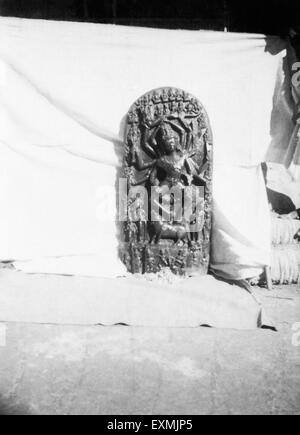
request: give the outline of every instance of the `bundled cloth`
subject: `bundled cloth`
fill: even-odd
[[[300,284],[300,246],[292,245],[282,245],[277,247],[273,248],[272,255],[272,280],[274,284],[281,284],[279,285],[288,284]]]
[[[296,236],[300,230],[300,221],[291,219],[281,219],[274,215],[272,218],[272,269],[272,279],[275,284],[300,284],[300,245],[299,240]]]
[[[273,246],[282,245],[289,245],[291,244],[296,245],[298,244],[295,236],[300,229],[300,220],[292,219],[281,219],[276,216],[272,216],[272,242]]]

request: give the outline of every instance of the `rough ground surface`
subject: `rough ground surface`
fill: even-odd
[[[278,332],[264,330],[248,331],[220,330],[204,328],[178,329],[137,328],[117,326],[113,327],[87,327],[0,323],[0,414],[213,414],[300,414],[300,346],[300,334],[296,335],[292,328],[298,321],[300,330],[300,286],[276,288],[272,293],[259,289],[255,291],[278,326]]]

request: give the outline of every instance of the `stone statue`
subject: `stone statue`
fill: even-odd
[[[184,274],[187,269],[197,268],[207,274],[210,247],[211,209],[212,147],[212,135],[207,115],[202,105],[193,97],[186,92],[171,88],[164,88],[150,92],[137,101],[129,111],[125,141],[124,174],[128,180],[128,191],[134,187],[144,187],[148,193],[149,206],[147,214],[140,203],[135,221],[136,233],[131,230],[132,238],[125,237],[121,245],[121,257],[128,260],[128,252],[140,252],[142,257],[137,261],[125,261],[129,270],[134,273],[159,271],[168,264],[174,273]],[[194,201],[194,192],[193,188],[202,188],[203,197]],[[141,270],[133,270],[132,264],[139,264]],[[188,201],[191,206],[189,214],[185,213]],[[136,197],[129,200],[139,202],[140,198]],[[167,258],[162,260],[162,251]],[[124,227],[125,235],[128,223]],[[130,221],[132,226],[133,221],[131,216]]]

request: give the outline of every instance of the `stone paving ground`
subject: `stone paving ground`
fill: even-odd
[[[7,415],[27,414],[31,415],[122,414],[137,415],[141,414],[160,415],[190,414],[235,415],[239,414],[300,415],[300,336],[296,330],[300,331],[300,286],[279,287],[271,293],[261,289],[254,290],[278,326],[278,332],[267,330],[242,331],[201,328],[162,329],[158,328],[65,326],[10,323],[0,323],[0,414]]]

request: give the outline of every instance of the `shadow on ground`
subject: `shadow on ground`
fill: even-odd
[[[31,415],[29,409],[22,405],[20,406],[10,406],[7,400],[6,402],[4,398],[0,399],[0,416],[20,416]]]

